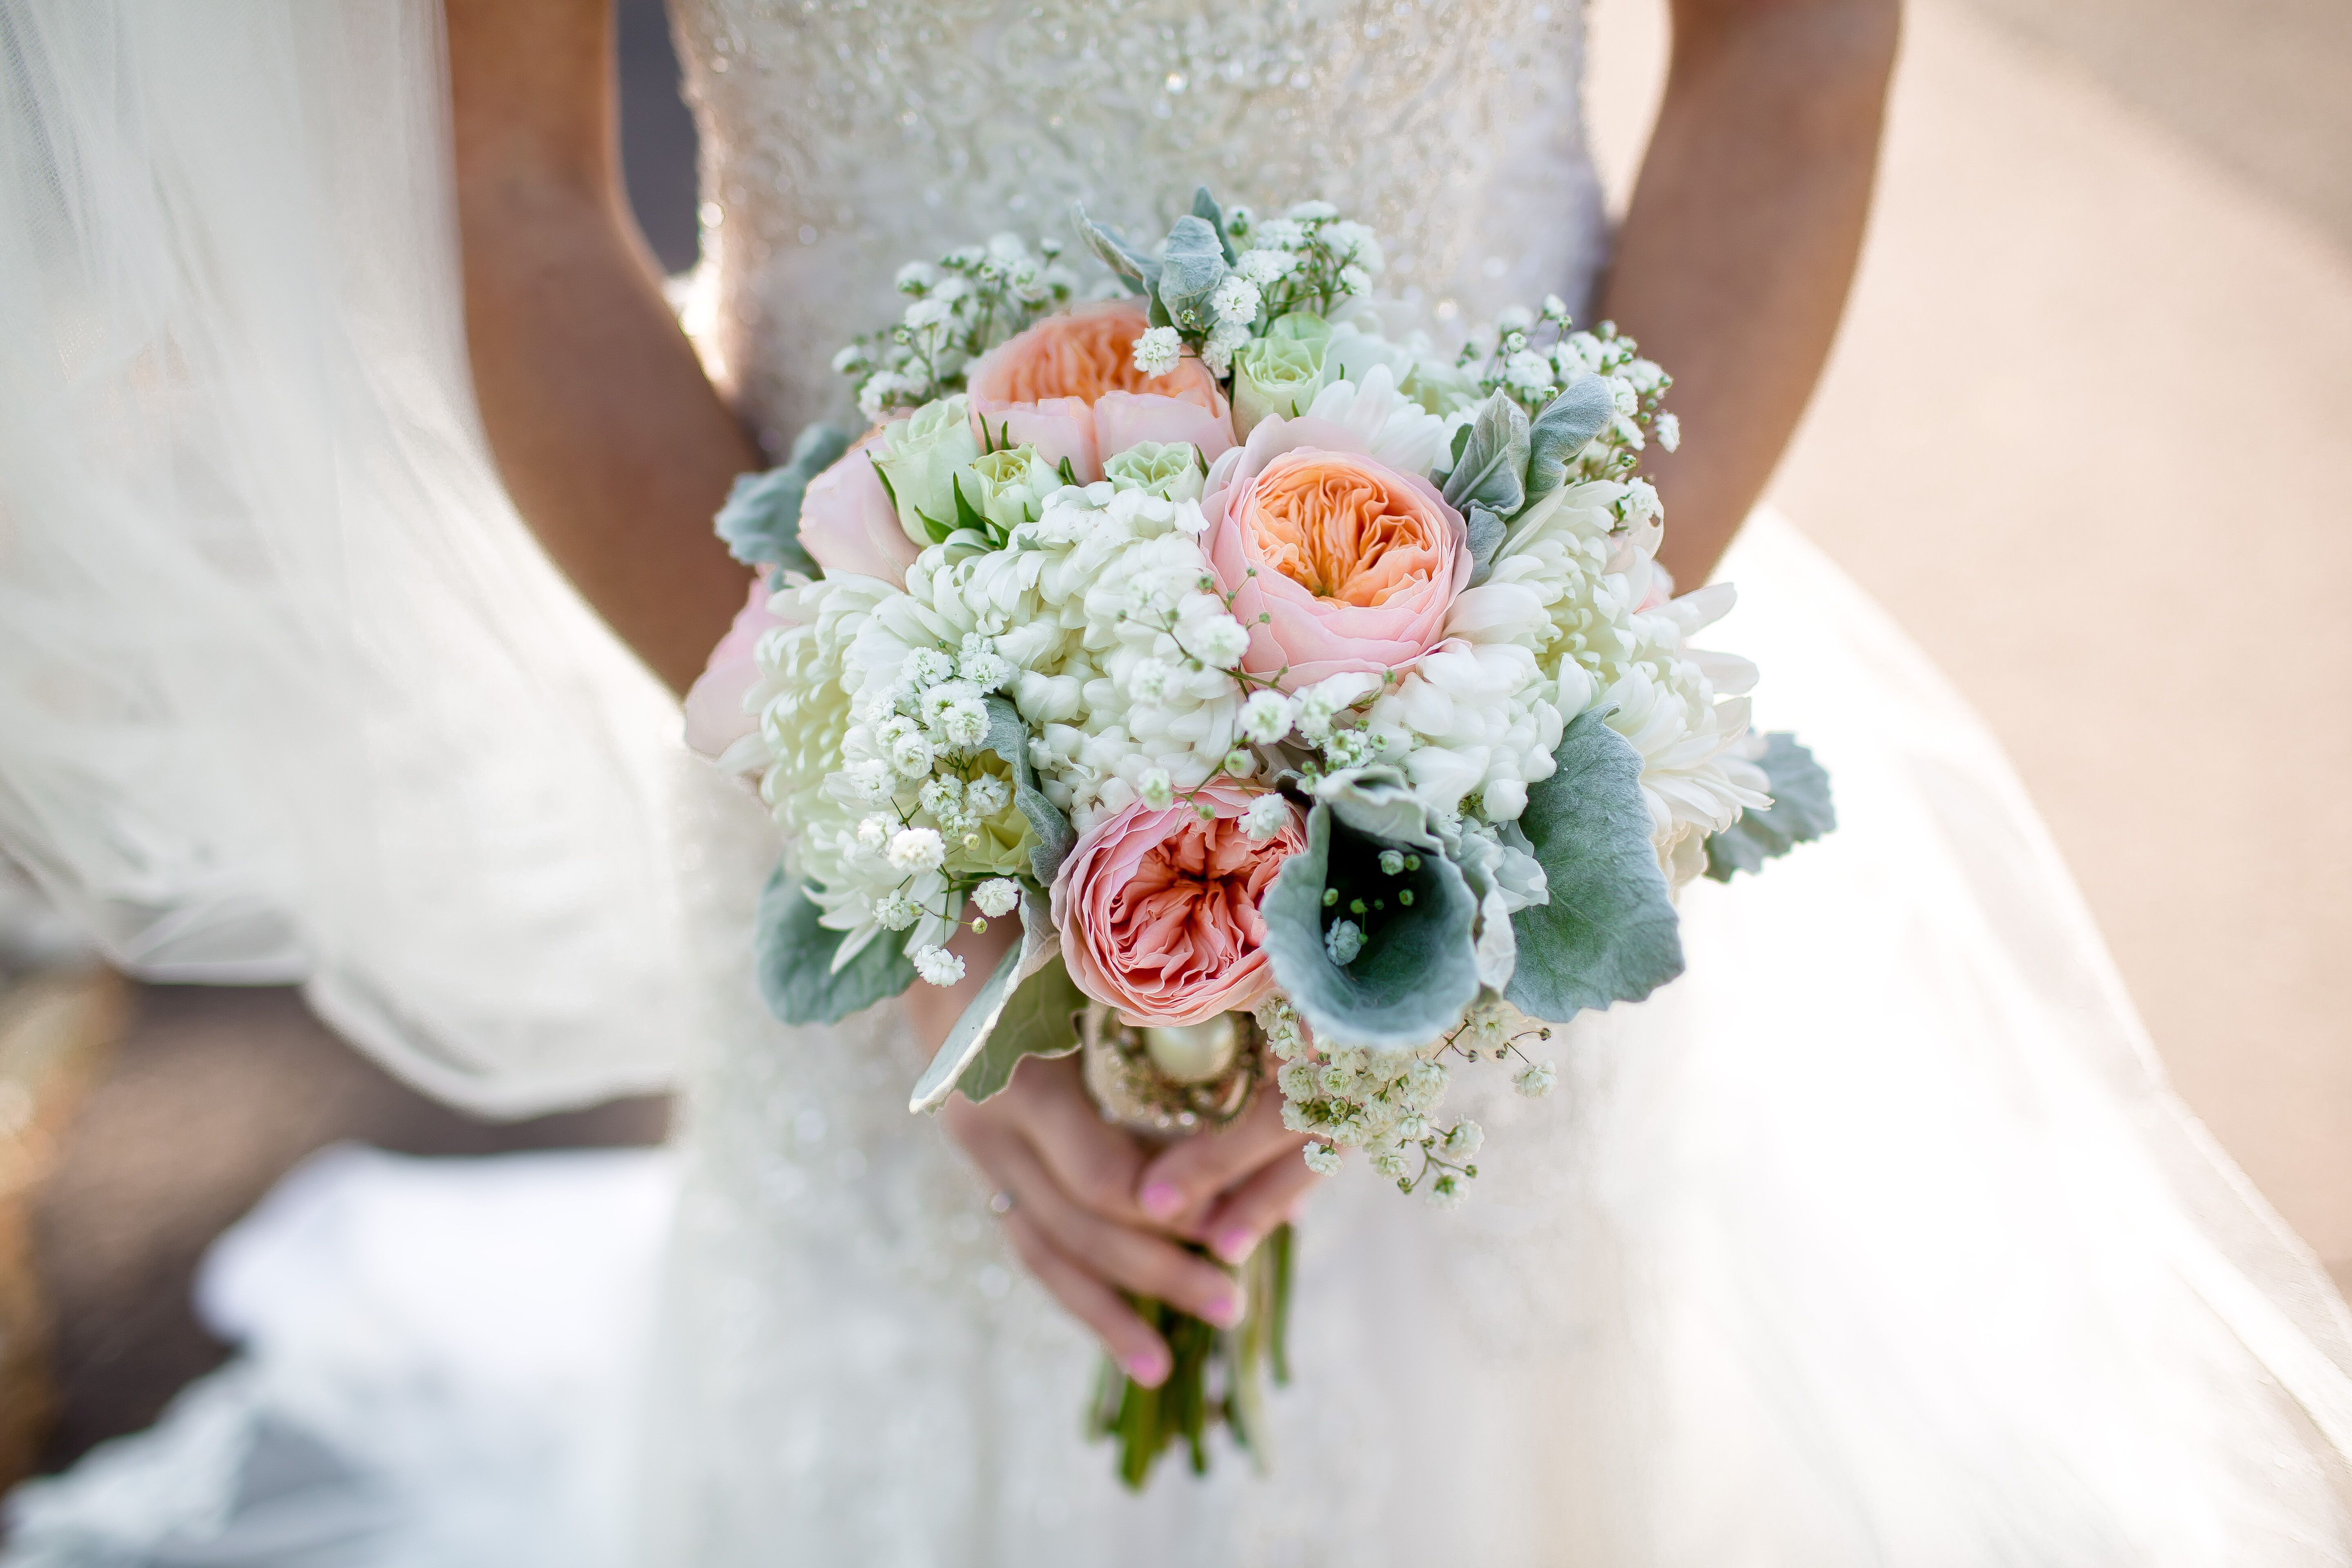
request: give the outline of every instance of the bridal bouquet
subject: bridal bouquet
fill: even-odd
[[[902,269],[903,318],[838,355],[873,428],[857,439],[812,426],[782,468],[740,481],[718,525],[739,556],[772,573],[730,643],[754,729],[725,750],[721,766],[753,774],[791,851],[762,901],[758,939],[763,990],[784,1020],[830,1023],[922,983],[964,977],[951,938],[1012,918],[1021,929],[911,1094],[915,1110],[1002,1089],[1024,1056],[1086,1051],[1087,1079],[1108,1114],[1172,1134],[1230,1118],[1266,1077],[1318,1172],[1352,1149],[1401,1190],[1452,1205],[1476,1174],[1481,1130],[1441,1112],[1453,1066],[1492,1058],[1531,1096],[1551,1089],[1556,1068],[1528,1049],[1578,1012],[1644,996],[1681,971],[1675,889],[1701,873],[1727,879],[1831,826],[1825,777],[1790,737],[1748,731],[1749,663],[1689,642],[1734,602],[1727,584],[1676,595],[1654,558],[1664,530],[1658,495],[1635,471],[1648,444],[1677,445],[1665,374],[1607,323],[1579,331],[1559,300],[1506,313],[1446,352],[1374,297],[1382,258],[1375,235],[1319,202],[1266,217],[1201,195],[1150,252],[1076,214],[1076,231],[1113,280],[1088,303],[1055,247],[1003,237]],[[1278,1351],[1288,1237],[1267,1251],[1274,1321],[1223,1333],[1167,1319],[1178,1370],[1160,1391],[1108,1382],[1099,1415],[1138,1483],[1160,1448],[1221,1415],[1246,1445],[1256,1432],[1255,1364]]]

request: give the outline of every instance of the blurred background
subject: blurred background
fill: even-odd
[[[1840,348],[1774,489],[1774,500],[1922,641],[2006,742],[2074,865],[2182,1095],[2338,1277],[2352,1282],[2352,1038],[2335,993],[2352,943],[2352,835],[2329,826],[2352,774],[2352,4],[2321,0],[1912,0],[1874,223]],[[667,1107],[647,1100],[507,1126],[473,1121],[408,1091],[345,1048],[287,991],[132,985],[100,971],[0,861],[0,1484],[150,1422],[178,1387],[224,1356],[188,1310],[191,1275],[206,1244],[302,1156],[341,1138],[426,1153],[658,1141]],[[620,0],[622,121],[629,192],[663,264],[683,270],[695,258],[694,143],[658,0]],[[1592,136],[1619,200],[1638,158],[1665,55],[1662,0],[1594,0]]]

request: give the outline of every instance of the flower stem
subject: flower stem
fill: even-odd
[[[1181,1438],[1193,1473],[1207,1473],[1207,1433],[1221,1421],[1262,1472],[1268,1459],[1261,1369],[1270,1367],[1277,1385],[1289,1382],[1286,1335],[1295,1245],[1293,1228],[1286,1224],[1272,1233],[1240,1269],[1249,1306],[1241,1322],[1225,1331],[1150,1299],[1133,1299],[1138,1314],[1167,1341],[1171,1353],[1171,1372],[1157,1389],[1140,1385],[1106,1357],[1087,1421],[1091,1436],[1113,1439],[1118,1447],[1118,1475],[1130,1489],[1141,1490],[1161,1454]]]

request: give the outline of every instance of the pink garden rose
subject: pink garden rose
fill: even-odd
[[[768,608],[772,596],[763,573],[755,576],[746,603],[687,695],[684,704],[686,744],[698,754],[715,761],[735,742],[757,729],[757,718],[745,711],[744,701],[761,676],[753,656],[760,638],[769,629],[789,624]]]
[[[904,584],[906,569],[916,560],[919,547],[908,538],[868,453],[883,450],[887,428],[877,426],[806,486],[799,521],[799,542],[827,575],[848,574],[877,578],[898,587]]]
[[[1057,873],[1051,892],[1051,910],[1068,972],[1079,989],[1133,1025],[1189,1025],[1254,1005],[1275,984],[1259,908],[1285,858],[1304,848],[1303,821],[1294,807],[1282,832],[1264,841],[1249,838],[1237,819],[1259,795],[1222,778],[1204,786],[1193,799],[1214,809],[1214,820],[1203,821],[1191,800],[1155,809],[1138,802],[1105,819],[1079,839]]]
[[[1066,458],[1082,483],[1100,479],[1102,460],[1143,441],[1193,444],[1212,461],[1234,445],[1230,409],[1214,378],[1196,358],[1186,357],[1166,374],[1147,378],[1133,364],[1133,344],[1148,325],[1143,301],[1129,299],[1085,305],[1039,322],[982,355],[967,373],[967,391],[974,426],[985,445],[1034,445],[1049,466]]]
[[[1449,608],[1473,571],[1465,521],[1425,479],[1395,469],[1370,456],[1360,437],[1324,419],[1268,417],[1255,428],[1246,446],[1226,454],[1211,470],[1201,503],[1210,525],[1206,542],[1213,570],[1234,601],[1232,612],[1252,635],[1244,669],[1267,679],[1287,668],[1279,684],[1295,690],[1344,671],[1375,673],[1406,665],[1440,643]]]

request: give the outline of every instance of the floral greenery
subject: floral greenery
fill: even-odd
[[[1463,1053],[1462,1038],[1517,1040],[1509,1003],[1550,1021],[1645,992],[1678,966],[1670,889],[1765,852],[1768,773],[1746,731],[1745,665],[1690,649],[1688,638],[1728,603],[1711,590],[1675,602],[1654,558],[1664,509],[1636,470],[1648,444],[1678,445],[1666,374],[1608,322],[1579,331],[1560,300],[1504,311],[1450,354],[1418,334],[1391,338],[1368,303],[1384,262],[1371,231],[1312,201],[1274,217],[1220,205],[1207,192],[1150,248],[1077,214],[1076,235],[1139,305],[1133,368],[1153,377],[1196,359],[1231,405],[1234,440],[1269,422],[1308,416],[1346,430],[1368,458],[1437,488],[1465,523],[1472,566],[1438,646],[1387,668],[1302,683],[1249,656],[1265,613],[1212,569],[1204,501],[1237,470],[1185,443],[1104,450],[1093,482],[1004,430],[977,431],[962,392],[973,361],[1079,296],[1057,245],[1003,236],[901,270],[902,318],[838,356],[871,419],[907,414],[873,449],[874,474],[918,553],[898,584],[821,574],[793,557],[782,626],[760,644],[762,789],[799,855],[824,933],[803,962],[888,950],[940,984],[961,976],[946,939],[1019,909],[1032,927],[1070,838],[1129,806],[1166,807],[1220,778],[1265,794],[1242,826],[1269,835],[1295,804],[1310,814],[1310,849],[1286,863],[1265,905],[1267,954],[1323,1061],[1391,1086],[1352,1101],[1319,1088],[1318,1104],[1376,1106],[1399,1085],[1442,1094],[1444,1077],[1405,1064]],[[966,1058],[1011,1060],[995,1020],[1017,1008],[1010,973],[957,1034]],[[1365,1147],[1391,1176],[1395,1142],[1360,1134],[1386,1113],[1331,1112],[1325,1148]],[[1443,1129],[1421,1152],[1456,1196],[1468,1163]],[[780,471],[763,494],[799,496],[810,476]],[[1548,1085],[1549,1068],[1527,1062],[1522,1088]],[[772,528],[739,530],[772,557]],[[1018,986],[1050,988],[1024,963]]]
[[[1766,860],[1789,853],[1797,844],[1817,840],[1837,825],[1828,773],[1790,732],[1778,731],[1765,735],[1759,764],[1766,775],[1773,804],[1766,809],[1744,813],[1739,822],[1706,840],[1707,877],[1727,882],[1738,871],[1758,872]]]
[[[858,406],[868,421],[879,423],[896,411],[912,409],[961,389],[966,367],[982,353],[1071,302],[1077,277],[1059,262],[1060,243],[1047,237],[1033,251],[1016,236],[1003,233],[983,246],[963,246],[943,254],[936,263],[910,262],[896,275],[897,288],[911,299],[897,325],[856,339],[834,357],[835,371],[860,378]]]

